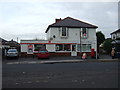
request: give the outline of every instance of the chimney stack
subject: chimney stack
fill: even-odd
[[[59,19],[55,19],[55,21],[56,23],[62,20],[61,18]]]

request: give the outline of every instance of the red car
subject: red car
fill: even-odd
[[[50,56],[48,50],[44,49],[46,50],[42,50],[38,51],[38,59],[43,58],[49,58]]]

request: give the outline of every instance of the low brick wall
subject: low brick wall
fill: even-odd
[[[50,52],[50,56],[71,56],[71,52]]]
[[[71,56],[71,52],[49,52],[50,54],[50,56]],[[21,52],[20,56],[26,57],[29,56],[35,56],[36,58],[37,54],[38,53],[28,54],[26,53],[28,52]],[[91,54],[91,52],[85,52],[87,55],[88,56],[92,55]],[[77,56],[80,56],[80,52],[77,52]],[[82,54],[84,53],[83,51],[81,55],[84,55]]]
[[[86,56],[91,56],[91,52],[82,52],[81,56],[82,55],[84,54],[82,53],[86,53],[88,55]],[[77,52],[77,56],[80,56],[80,52]]]
[[[20,56],[25,57],[27,56],[27,52],[22,52],[21,51]]]

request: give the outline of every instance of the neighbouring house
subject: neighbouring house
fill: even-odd
[[[120,39],[120,29],[117,30],[111,33],[111,38],[114,40]]]
[[[4,58],[6,54],[7,48],[11,47],[8,45],[8,41],[0,37],[0,51],[2,52],[1,56],[2,54],[2,58]]]
[[[120,59],[120,29],[117,30],[111,33],[111,37],[113,41],[112,42],[112,47],[116,49],[115,50],[117,54],[117,55]]]
[[[10,41],[8,41],[2,38],[0,38],[0,48],[2,51],[2,56],[4,57],[6,54],[7,50],[11,48],[16,48],[19,52],[20,50],[20,44],[13,40],[13,39]]]
[[[0,38],[0,48],[9,48],[11,46],[8,45],[8,41],[2,38]]]
[[[47,40],[22,40],[20,41],[21,47],[21,54],[24,55],[32,55],[36,53],[40,48],[44,46],[50,53],[51,56],[76,56],[80,55],[81,52],[85,52],[89,54],[91,51],[91,49],[94,49],[96,53],[97,42],[96,44],[96,30],[98,27],[94,25],[81,21],[80,20],[69,17],[67,17],[63,19],[55,19],[55,21],[54,23],[49,25],[45,32],[47,36]]]

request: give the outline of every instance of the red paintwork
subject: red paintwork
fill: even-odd
[[[49,52],[39,52],[37,56],[39,57],[37,58],[49,58],[50,54],[49,56]]]
[[[95,56],[95,52],[93,48],[91,50],[91,57],[94,57]]]
[[[76,43],[19,43],[22,44],[78,44]]]

